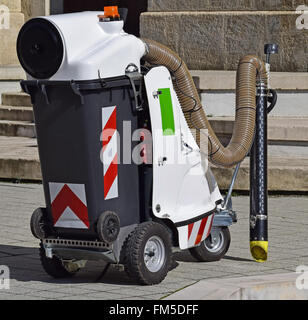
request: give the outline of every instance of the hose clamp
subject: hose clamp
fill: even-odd
[[[140,39],[143,43],[145,48],[145,52],[143,56],[144,56],[148,55],[150,50],[148,44],[146,43],[147,42],[142,39]]]
[[[267,220],[267,215],[259,214],[257,215],[251,215],[250,218],[250,226],[253,230],[255,227],[258,219],[259,220]]]
[[[258,83],[257,81],[256,90],[256,96],[259,96],[264,97],[268,96],[268,93],[267,86],[263,81],[259,81]]]

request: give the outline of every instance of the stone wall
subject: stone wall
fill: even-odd
[[[50,2],[50,0],[21,0],[21,9],[25,16],[25,21],[26,21],[32,17],[40,16],[49,14]]]
[[[21,0],[0,0],[0,5],[4,5],[8,7],[10,11],[9,18],[9,29],[1,28],[0,31],[0,67],[18,65],[18,61],[16,51],[16,41],[18,33],[21,27],[24,23],[24,15],[21,11]]]
[[[307,0],[226,0],[167,0],[148,0],[148,11],[223,11],[245,11],[249,10],[260,11],[277,10],[275,11],[288,10],[294,10],[300,5],[307,4]]]
[[[47,14],[49,13],[49,0],[0,0],[0,4],[9,8],[9,28],[0,28],[0,80],[17,80],[24,77],[24,73],[21,69],[17,56],[16,49],[16,43],[18,34],[20,29],[25,22],[32,17]]]
[[[300,14],[295,11],[298,5],[308,5],[308,0],[276,0],[269,1],[247,0],[228,1],[210,0],[193,0],[189,1],[179,0],[166,1],[162,0],[149,0],[149,12],[142,14],[140,22],[141,26],[141,36],[156,40],[168,46],[177,52],[184,60],[190,69],[211,70],[236,70],[240,57],[247,54],[256,54],[263,57],[264,44],[272,42],[279,44],[280,51],[278,56],[273,56],[272,67],[274,71],[293,71],[308,72],[308,27],[298,30],[297,25]],[[308,24],[308,16],[304,22]]]
[[[19,0],[0,0],[0,5],[4,5],[8,7],[11,12],[21,12],[21,1]]]

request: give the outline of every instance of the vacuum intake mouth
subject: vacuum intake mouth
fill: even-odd
[[[264,262],[267,260],[268,252],[268,241],[251,241],[250,244],[250,248],[251,254],[255,261],[260,262]]]

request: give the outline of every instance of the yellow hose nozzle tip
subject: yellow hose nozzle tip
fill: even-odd
[[[256,262],[264,262],[267,260],[268,250],[268,241],[251,241],[250,244],[250,249],[252,256]]]

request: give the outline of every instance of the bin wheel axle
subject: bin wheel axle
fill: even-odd
[[[120,222],[119,218],[117,214],[111,211],[105,211],[105,212],[101,214],[98,220],[97,225],[97,233],[100,240],[105,242],[108,243],[112,243],[117,239],[120,229]]]

